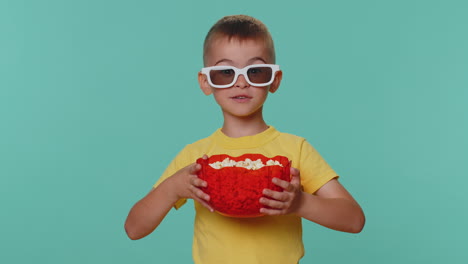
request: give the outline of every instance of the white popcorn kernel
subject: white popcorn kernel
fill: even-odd
[[[218,161],[210,164],[209,164],[212,168],[217,169],[221,169],[222,167],[222,166],[221,162]]]
[[[261,159],[257,159],[257,160],[253,162],[253,166],[255,169],[259,169],[265,166],[262,162]]]

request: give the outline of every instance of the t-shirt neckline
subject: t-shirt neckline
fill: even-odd
[[[273,126],[269,126],[269,128],[257,134],[251,136],[247,136],[235,138],[230,137],[224,134],[221,130],[221,128],[217,129],[212,136],[215,141],[215,143],[225,148],[232,149],[236,149],[255,148],[264,145],[280,135],[279,131],[276,130]]]

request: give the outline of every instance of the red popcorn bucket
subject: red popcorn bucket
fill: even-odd
[[[260,204],[259,200],[263,195],[263,189],[270,189],[276,191],[282,191],[282,188],[273,184],[272,179],[275,177],[286,181],[290,181],[290,163],[287,157],[281,156],[277,156],[270,158],[260,154],[247,154],[237,157],[233,157],[223,154],[210,156],[207,160],[202,158],[198,159],[197,163],[201,164],[201,169],[198,173],[198,177],[206,181],[208,186],[200,189],[210,196],[210,205],[219,213],[226,216],[235,217],[255,217],[262,216],[259,210],[266,205]]]

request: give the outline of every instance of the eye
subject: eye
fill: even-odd
[[[257,74],[262,73],[262,69],[260,68],[250,68],[248,71],[249,74]]]
[[[220,70],[220,72],[224,75],[230,75],[234,74],[234,70],[230,69],[223,69],[225,70]]]

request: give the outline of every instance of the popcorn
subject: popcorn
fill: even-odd
[[[279,161],[270,159],[266,162],[266,165],[264,164],[263,163],[261,159],[253,160],[246,158],[245,160],[237,161],[233,160],[228,157],[222,161],[218,161],[209,164],[212,168],[216,169],[220,169],[226,167],[240,167],[245,168],[251,170],[256,170],[264,167],[267,166],[278,166],[283,167],[283,166]]]

